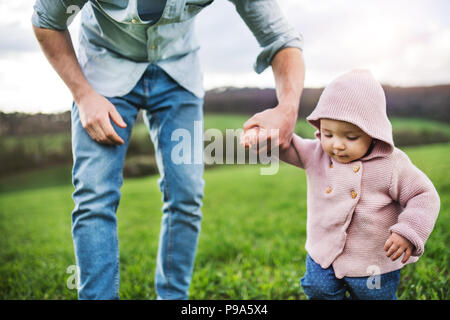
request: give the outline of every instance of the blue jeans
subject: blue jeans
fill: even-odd
[[[347,299],[346,294],[349,293],[349,298],[357,300],[396,300],[396,293],[400,279],[400,270],[398,270],[379,275],[379,288],[370,280],[372,285],[368,286],[368,277],[345,277],[341,279],[336,278],[332,265],[326,269],[324,269],[312,259],[308,253],[306,263],[306,272],[301,281],[302,288],[309,299],[334,300],[342,300]]]
[[[72,196],[76,206],[72,213],[72,232],[76,261],[79,268],[79,280],[78,299],[119,299],[119,249],[116,213],[121,196],[120,189],[123,183],[123,165],[133,126],[141,108],[144,112],[144,119],[155,147],[155,156],[160,174],[159,185],[163,200],[161,229],[157,257],[155,284],[158,299],[187,299],[201,224],[202,215],[201,210],[204,186],[203,174],[203,99],[198,98],[178,84],[156,65],[150,65],[142,77],[130,93],[121,97],[108,98],[127,124],[127,128],[120,128],[111,122],[118,135],[125,141],[124,145],[109,146],[100,144],[92,139],[82,126],[76,104],[72,105],[72,140],[73,164],[72,181],[75,188]],[[192,147],[196,138],[202,147],[196,155],[198,161],[194,162],[194,152],[190,152],[191,162],[178,164],[173,162],[171,158],[172,149],[181,142],[175,138],[172,142],[172,132],[178,128],[190,133]],[[202,121],[197,123],[197,132],[200,125],[200,134],[194,135],[194,121]]]

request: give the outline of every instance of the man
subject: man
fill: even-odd
[[[144,109],[144,119],[154,143],[156,158],[161,177],[159,182],[164,204],[155,280],[158,299],[187,299],[202,217],[201,209],[204,187],[203,164],[174,164],[170,157],[172,148],[179,142],[171,140],[172,131],[180,128],[188,130],[193,138],[200,138],[193,134],[195,121],[202,121],[203,91],[197,51],[199,47],[194,32],[194,17],[213,0],[36,0],[32,20],[36,36],[46,57],[73,94],[72,119],[73,182],[75,189],[73,196],[75,207],[72,213],[72,232],[76,259],[80,274],[78,299],[119,299],[119,253],[116,212],[119,204],[123,164],[132,128],[140,109]],[[247,1],[243,0],[232,0],[238,12],[263,48],[257,59],[255,70],[259,73],[271,64],[273,68],[279,105],[256,115],[244,124],[244,129],[257,126],[268,129],[280,128],[279,142],[282,149],[289,146],[297,117],[300,96],[303,88],[304,68],[301,52],[301,37],[287,24],[274,0]],[[67,27],[80,9],[82,13],[78,59],[75,54]]]

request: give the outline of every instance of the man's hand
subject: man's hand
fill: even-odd
[[[114,106],[109,100],[93,91],[92,91],[81,99],[77,104],[80,116],[80,119],[83,127],[88,133],[93,140],[105,145],[123,145],[124,143],[123,139],[116,133],[110,121],[110,117],[119,127],[124,128],[127,126]]]
[[[405,254],[401,262],[405,264],[410,257],[414,249],[414,245],[408,240],[397,233],[393,232],[386,242],[384,248],[387,252],[386,256],[391,258],[392,261],[395,261],[397,259],[405,252]]]
[[[276,107],[256,114],[243,124],[244,136],[249,132],[252,136],[251,145],[244,142],[244,146],[249,147],[252,145],[262,145],[272,143],[271,148],[274,148],[278,146],[283,150],[289,147],[295,127],[297,118],[296,108],[290,108],[280,105]],[[256,136],[251,133],[257,131]]]

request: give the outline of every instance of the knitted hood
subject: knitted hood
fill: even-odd
[[[320,139],[320,118],[345,121],[354,124],[373,138],[374,138],[375,146],[371,154],[370,158],[389,154],[393,151],[394,147],[392,132],[392,127],[386,113],[386,101],[384,91],[380,84],[368,70],[353,70],[340,76],[331,82],[324,90],[314,111],[307,117],[307,121],[319,130],[315,136]]]

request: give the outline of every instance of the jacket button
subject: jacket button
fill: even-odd
[[[351,196],[354,200],[357,196],[357,193],[353,190],[351,192]]]
[[[353,168],[352,168],[355,173],[359,171],[360,167],[359,165],[354,165]]]
[[[130,21],[134,24],[137,24],[138,22],[138,20],[134,18]]]
[[[328,194],[332,192],[332,189],[329,185],[326,189],[326,193]]]

